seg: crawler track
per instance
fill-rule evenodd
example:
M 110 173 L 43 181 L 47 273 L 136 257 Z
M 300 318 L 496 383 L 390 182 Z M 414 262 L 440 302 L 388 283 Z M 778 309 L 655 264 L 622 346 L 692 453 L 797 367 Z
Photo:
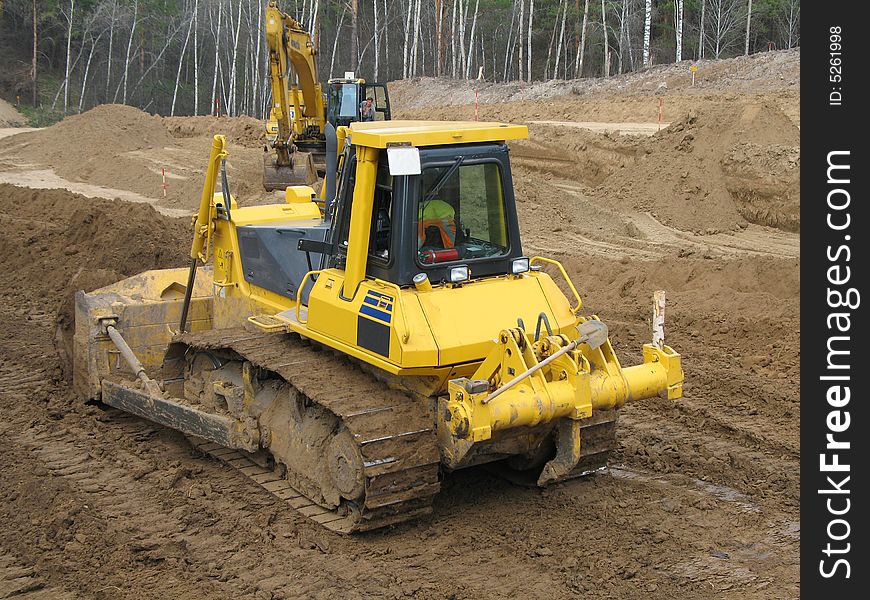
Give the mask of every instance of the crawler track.
M 433 496 L 439 491 L 439 456 L 430 409 L 426 401 L 392 389 L 344 358 L 318 348 L 293 335 L 253 333 L 240 328 L 185 335 L 179 341 L 193 351 L 229 351 L 259 368 L 276 374 L 306 398 L 335 415 L 350 433 L 363 459 L 365 486 L 364 499 L 357 503 L 342 503 L 338 508 L 325 506 L 293 486 L 277 472 L 256 464 L 242 452 L 222 449 L 214 444 L 204 444 L 199 447 L 235 467 L 302 513 L 331 530 L 341 533 L 370 530 L 405 521 L 430 513 Z M 306 479 L 310 474 L 300 473 Z

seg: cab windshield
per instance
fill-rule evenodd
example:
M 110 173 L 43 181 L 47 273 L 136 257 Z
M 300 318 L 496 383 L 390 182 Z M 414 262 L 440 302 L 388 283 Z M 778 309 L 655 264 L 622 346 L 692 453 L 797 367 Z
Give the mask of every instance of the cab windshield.
M 356 119 L 358 114 L 358 85 L 354 83 L 337 83 L 329 85 L 328 106 L 328 112 L 335 117 Z
M 505 255 L 509 248 L 503 191 L 499 165 L 494 162 L 465 164 L 464 157 L 459 157 L 450 165 L 424 168 L 421 175 L 422 184 L 416 212 L 418 261 L 422 266 L 449 262 L 491 258 Z

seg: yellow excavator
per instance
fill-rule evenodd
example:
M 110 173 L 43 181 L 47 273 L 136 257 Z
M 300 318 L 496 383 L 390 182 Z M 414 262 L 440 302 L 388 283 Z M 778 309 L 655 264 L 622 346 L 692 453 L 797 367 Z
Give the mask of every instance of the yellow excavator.
M 224 136 L 214 136 L 187 268 L 152 270 L 89 293 L 78 292 L 75 299 L 74 382 L 78 394 L 184 432 L 197 448 L 226 462 L 286 503 L 332 531 L 346 533 L 379 528 L 428 514 L 445 473 L 488 462 L 501 473 L 543 486 L 602 470 L 615 444 L 617 413 L 624 403 L 660 395 L 674 400 L 682 395 L 681 357 L 658 336 L 643 346 L 643 363 L 623 367 L 612 348 L 606 324 L 593 315 L 583 315 L 581 298 L 559 261 L 523 254 L 507 141 L 528 137 L 526 126 L 478 122 L 387 121 L 340 126 L 328 139 L 326 194 L 322 203 L 310 186 L 288 186 L 283 203 L 243 207 L 231 193 L 224 166 L 228 153 Z
M 325 98 L 318 76 L 315 45 L 308 31 L 292 16 L 281 11 L 274 0 L 266 7 L 265 24 L 265 37 L 270 59 L 270 77 L 272 92 L 272 105 L 266 127 L 267 144 L 264 159 L 264 188 L 269 191 L 282 190 L 291 185 L 311 185 L 325 173 L 325 125 L 328 121 L 334 127 L 365 120 L 391 120 L 389 96 L 386 85 L 382 83 L 369 83 L 348 71 L 343 78 L 329 79 Z M 370 107 L 362 105 L 369 98 L 373 99 Z

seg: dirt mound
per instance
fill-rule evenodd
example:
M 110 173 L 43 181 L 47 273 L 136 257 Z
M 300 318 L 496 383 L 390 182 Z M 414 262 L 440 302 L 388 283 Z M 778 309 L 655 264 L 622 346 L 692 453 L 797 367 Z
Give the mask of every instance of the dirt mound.
M 92 290 L 148 269 L 184 265 L 187 261 L 184 241 L 190 236 L 188 219 L 170 219 L 157 213 L 151 206 L 91 199 L 62 190 L 34 190 L 0 183 L 0 226 L 5 234 L 0 237 L 0 269 L 7 273 L 9 284 L 4 294 L 7 301 L 30 309 L 21 311 L 21 327 L 26 328 L 31 310 L 57 315 L 58 341 L 61 350 L 69 344 L 73 321 L 73 295 L 78 289 Z M 17 333 L 6 330 L 5 336 Z
M 70 160 L 73 156 L 78 160 L 94 161 L 109 155 L 109 152 L 119 153 L 170 144 L 171 139 L 163 125 L 160 117 L 152 115 L 130 106 L 105 103 L 81 114 L 69 116 L 51 127 L 30 134 L 33 141 L 39 143 L 47 158 Z
M 75 181 L 81 181 L 109 187 L 118 187 L 153 196 L 160 191 L 160 171 L 149 166 L 135 156 L 147 149 L 168 147 L 173 141 L 160 118 L 131 107 L 120 105 L 102 105 L 81 114 L 68 117 L 51 127 L 17 136 L 0 143 L 0 149 L 11 151 L 19 158 L 38 165 L 50 166 L 59 176 Z
M 798 90 L 800 85 L 800 49 L 755 53 L 731 59 L 691 61 L 661 65 L 617 76 L 548 81 L 493 83 L 493 73 L 486 71 L 487 81 L 441 78 L 417 78 L 390 82 L 389 87 L 392 102 L 403 109 L 437 108 L 442 106 L 473 105 L 476 100 L 482 104 L 522 104 L 521 115 L 527 114 L 526 105 L 532 102 L 570 97 L 599 95 L 605 97 L 683 92 L 697 94 L 724 90 L 728 92 Z M 698 66 L 694 86 L 689 68 L 693 63 Z
M 209 137 L 218 134 L 224 134 L 235 144 L 250 148 L 262 148 L 265 142 L 263 122 L 248 116 L 242 116 L 234 118 L 207 116 L 188 117 L 164 117 L 163 122 L 170 135 L 176 138 L 186 138 Z
M 0 99 L 0 128 L 7 127 L 15 127 L 22 126 L 26 123 L 26 119 L 10 104 L 1 98 Z
M 128 106 L 118 105 L 102 105 L 79 115 L 71 116 L 48 128 L 0 140 L 0 153 L 31 164 L 51 168 L 61 177 L 69 180 L 129 191 L 158 200 L 167 207 L 193 209 L 198 207 L 212 134 L 216 132 L 226 133 L 230 147 L 229 172 L 233 193 L 243 202 L 257 203 L 262 195 L 262 147 L 254 141 L 258 121 L 251 119 L 219 119 L 207 117 L 185 117 L 164 119 Z M 166 184 L 164 197 L 164 176 Z
M 628 174 L 621 170 L 612 174 L 593 190 L 593 195 L 623 208 L 650 213 L 661 221 L 680 229 L 712 233 L 737 229 L 746 221 L 794 230 L 799 230 L 799 190 L 797 185 L 768 185 L 760 169 L 754 183 L 745 177 L 741 183 L 726 172 L 741 161 L 761 165 L 770 161 L 769 154 L 781 154 L 799 146 L 799 131 L 778 108 L 763 103 L 738 106 L 723 105 L 688 115 L 647 140 Z M 744 153 L 723 165 L 723 156 L 729 156 L 736 145 L 752 144 L 753 153 Z M 796 180 L 798 171 L 792 169 L 789 181 Z
M 790 231 L 798 232 L 800 228 L 800 151 L 798 146 L 771 145 L 767 146 L 749 143 L 736 145 L 721 159 L 726 186 L 737 204 L 738 211 L 748 221 L 767 225 Z

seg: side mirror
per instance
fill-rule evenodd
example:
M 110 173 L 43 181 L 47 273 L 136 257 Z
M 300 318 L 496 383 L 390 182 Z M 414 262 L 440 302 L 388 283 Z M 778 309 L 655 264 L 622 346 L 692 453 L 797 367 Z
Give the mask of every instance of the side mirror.
M 415 175 L 421 174 L 421 166 L 419 148 L 410 146 L 387 147 L 387 152 L 390 176 Z

